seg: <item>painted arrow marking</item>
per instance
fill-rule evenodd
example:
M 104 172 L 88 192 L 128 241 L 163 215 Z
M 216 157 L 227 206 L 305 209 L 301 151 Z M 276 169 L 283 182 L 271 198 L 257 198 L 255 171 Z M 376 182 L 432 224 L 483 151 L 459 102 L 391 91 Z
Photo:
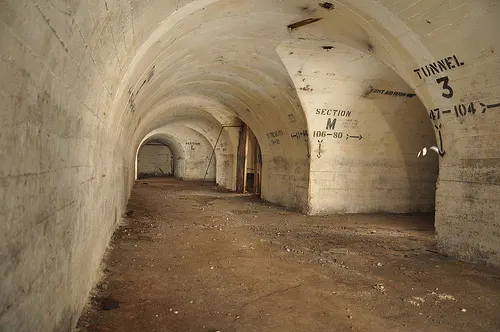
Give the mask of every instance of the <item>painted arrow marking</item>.
M 481 107 L 483 107 L 482 113 L 485 113 L 486 110 L 492 108 L 500 107 L 500 103 L 487 105 L 481 102 L 480 103 Z
M 322 155 L 321 154 L 322 150 L 321 152 L 321 147 L 323 140 L 318 140 L 319 146 L 319 151 L 317 155 L 318 158 L 321 158 Z
M 346 139 L 353 138 L 360 140 L 362 139 L 362 135 L 351 135 L 347 134 Z
M 311 155 L 309 144 L 309 142 L 307 138 L 305 141 L 306 142 L 307 152 L 307 157 L 309 158 Z
M 445 154 L 445 152 L 443 148 L 443 142 L 442 135 L 440 130 L 442 126 L 441 127 L 441 124 L 437 125 L 435 125 L 435 127 L 438 131 L 439 136 L 440 144 L 439 152 L 438 152 L 441 157 L 443 157 Z
M 440 155 L 442 158 L 445 154 L 445 152 L 443 148 L 443 142 L 442 135 L 440 130 L 441 128 L 441 124 L 437 125 L 435 125 L 435 128 L 438 130 L 440 147 L 439 148 L 435 146 L 432 146 L 428 149 L 434 151 Z M 417 157 L 418 159 L 422 154 L 422 156 L 426 156 L 428 150 L 425 146 L 421 151 L 418 152 Z

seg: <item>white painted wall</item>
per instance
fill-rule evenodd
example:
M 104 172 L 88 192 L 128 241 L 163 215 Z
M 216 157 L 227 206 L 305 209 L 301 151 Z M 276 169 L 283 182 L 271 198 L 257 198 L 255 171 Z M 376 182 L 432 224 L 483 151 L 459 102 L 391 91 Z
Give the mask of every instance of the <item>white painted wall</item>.
M 339 43 L 332 43 L 324 50 L 324 43 L 307 41 L 290 41 L 279 46 L 278 51 L 294 82 L 308 119 L 311 154 L 309 212 L 313 214 L 375 212 L 433 212 L 438 168 L 438 155 L 430 155 L 426 158 L 417 159 L 417 152 L 426 146 L 436 145 L 431 122 L 424 107 L 411 89 L 389 68 L 372 56 Z M 412 98 L 386 94 L 388 90 L 413 94 Z M 377 90 L 370 92 L 372 87 Z M 379 90 L 385 90 L 382 95 Z
M 151 146 L 151 143 L 146 143 L 140 150 L 137 158 L 138 170 L 138 176 L 166 176 L 173 175 L 174 169 L 174 158 L 172 153 L 170 149 L 165 145 L 158 145 L 158 142 Z

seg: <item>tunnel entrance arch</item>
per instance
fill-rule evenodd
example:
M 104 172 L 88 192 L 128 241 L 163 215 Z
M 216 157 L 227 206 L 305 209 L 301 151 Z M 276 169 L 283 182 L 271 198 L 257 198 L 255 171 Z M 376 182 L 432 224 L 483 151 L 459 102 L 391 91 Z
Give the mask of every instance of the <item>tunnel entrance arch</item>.
M 166 143 L 165 144 L 158 140 L 151 140 L 153 141 L 146 142 L 139 150 L 137 157 L 137 178 L 160 177 L 168 177 L 175 176 L 174 166 L 175 158 L 173 153 Z
M 164 134 L 157 134 L 151 134 L 145 137 L 137 149 L 135 161 L 135 179 L 156 176 L 161 177 L 168 176 L 172 176 L 179 179 L 184 179 L 186 152 L 183 146 L 171 136 Z M 167 170 L 164 169 L 160 166 L 164 166 Z

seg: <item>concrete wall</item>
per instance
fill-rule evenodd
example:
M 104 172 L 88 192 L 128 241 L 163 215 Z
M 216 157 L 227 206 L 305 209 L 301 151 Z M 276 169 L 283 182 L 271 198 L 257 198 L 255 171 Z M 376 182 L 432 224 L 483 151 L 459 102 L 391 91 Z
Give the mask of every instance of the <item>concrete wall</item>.
M 259 141 L 263 157 L 263 198 L 301 211 L 309 208 L 309 176 L 322 167 L 313 157 L 313 173 L 308 156 L 318 152 L 310 150 L 304 130 L 316 130 L 316 125 L 309 125 L 292 78 L 275 49 L 285 40 L 316 40 L 330 44 L 335 41 L 371 54 L 396 72 L 419 97 L 433 121 L 438 144 L 443 146 L 436 197 L 436 225 L 440 250 L 464 259 L 500 265 L 499 148 L 497 140 L 500 96 L 500 40 L 494 33 L 500 29 L 500 2 L 483 0 L 461 1 L 334 0 L 335 10 L 327 10 L 301 0 L 267 1 L 214 0 L 86 1 L 9 0 L 0 2 L 0 199 L 0 276 L 0 328 L 9 331 L 68 331 L 74 324 L 96 278 L 96 270 L 127 201 L 134 179 L 137 148 L 148 133 L 167 124 L 206 122 L 207 136 L 222 126 L 238 124 L 240 119 L 249 125 Z M 392 109 L 411 110 L 391 103 L 386 111 L 376 104 L 366 104 L 367 109 L 379 110 L 379 130 L 368 131 L 361 117 L 366 102 L 343 101 L 358 117 L 358 126 L 379 149 L 383 132 L 400 127 L 406 120 L 388 112 Z M 419 77 L 415 70 L 444 60 L 444 70 Z M 313 16 L 324 18 L 320 21 L 289 32 L 287 25 Z M 349 142 L 362 155 L 369 148 L 361 143 Z M 387 142 L 396 142 L 401 135 L 397 131 L 386 135 Z M 442 77 L 447 77 L 453 94 L 443 84 Z M 407 158 L 396 157 L 402 165 Z M 231 176 L 224 181 L 231 186 Z M 397 177 L 389 180 L 396 185 Z
M 374 57 L 339 43 L 328 44 L 331 48 L 323 48 L 324 43 L 307 41 L 290 41 L 279 46 L 278 51 L 293 79 L 308 120 L 311 159 L 309 193 L 309 213 L 314 214 L 376 212 L 434 212 L 435 192 L 438 169 L 438 155 L 430 155 L 426 158 L 417 159 L 417 152 L 424 147 L 436 145 L 432 124 L 423 105 L 409 86 L 394 72 Z
M 0 318 L 0 331 L 69 331 L 75 324 L 97 275 L 97 270 L 112 233 L 120 219 L 128 198 L 130 187 L 126 180 L 134 172 L 125 153 L 125 142 L 114 144 L 119 126 L 109 122 L 114 91 L 121 75 L 114 46 L 108 42 L 110 31 L 99 21 L 101 10 L 86 11 L 84 1 L 76 14 L 77 5 L 70 1 L 72 16 L 67 16 L 45 1 L 1 1 L 0 6 L 0 167 Z
M 207 132 L 207 136 L 210 137 L 210 141 L 215 148 L 215 153 L 212 162 L 216 164 L 216 181 L 219 186 L 231 190 L 236 190 L 236 183 L 237 151 L 237 144 L 239 133 L 239 127 L 233 127 L 231 128 L 221 128 L 218 134 L 216 131 Z M 219 141 L 216 140 L 218 136 Z
M 500 3 L 496 1 L 446 2 L 427 1 L 418 6 L 406 2 L 389 5 L 389 1 L 382 1 L 380 5 L 388 4 L 390 11 L 390 17 L 383 7 L 363 9 L 365 17 L 372 17 L 372 23 L 388 30 L 385 42 L 379 38 L 376 44 L 390 43 L 393 48 L 386 48 L 392 55 L 397 72 L 413 87 L 429 112 L 434 109 L 432 118 L 439 144 L 443 145 L 444 155 L 440 160 L 440 169 L 436 197 L 436 227 L 440 249 L 444 252 L 469 261 L 479 261 L 500 265 L 500 211 L 498 207 L 499 181 L 495 174 L 500 172 L 498 141 L 493 139 L 499 129 L 493 125 L 499 120 L 498 108 L 485 108 L 481 105 L 497 105 L 500 101 L 500 64 L 498 52 L 500 40 L 490 33 L 500 28 Z M 436 80 L 446 78 L 453 93 L 444 86 L 445 82 Z M 439 71 L 430 69 L 431 62 Z M 455 112 L 455 106 L 463 112 Z M 479 23 L 471 25 L 472 20 Z M 422 78 L 417 75 L 418 68 Z
M 144 145 L 140 150 L 137 158 L 138 170 L 138 176 L 166 176 L 173 175 L 174 169 L 174 159 L 173 155 L 171 151 L 167 146 L 158 144 L 152 145 L 150 143 Z

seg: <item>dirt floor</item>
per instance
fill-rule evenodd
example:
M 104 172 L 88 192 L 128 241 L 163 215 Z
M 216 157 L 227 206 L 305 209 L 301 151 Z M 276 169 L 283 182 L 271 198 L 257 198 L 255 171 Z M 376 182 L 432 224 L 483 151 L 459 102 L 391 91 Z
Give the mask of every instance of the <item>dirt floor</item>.
M 139 180 L 133 191 L 124 225 L 116 231 L 106 262 L 106 279 L 96 288 L 91 307 L 86 309 L 79 323 L 79 331 L 180 331 L 184 332 L 279 331 L 500 331 L 500 271 L 461 262 L 436 254 L 432 215 L 352 215 L 321 217 L 309 217 L 261 202 L 257 198 L 222 191 L 210 186 L 167 179 Z

